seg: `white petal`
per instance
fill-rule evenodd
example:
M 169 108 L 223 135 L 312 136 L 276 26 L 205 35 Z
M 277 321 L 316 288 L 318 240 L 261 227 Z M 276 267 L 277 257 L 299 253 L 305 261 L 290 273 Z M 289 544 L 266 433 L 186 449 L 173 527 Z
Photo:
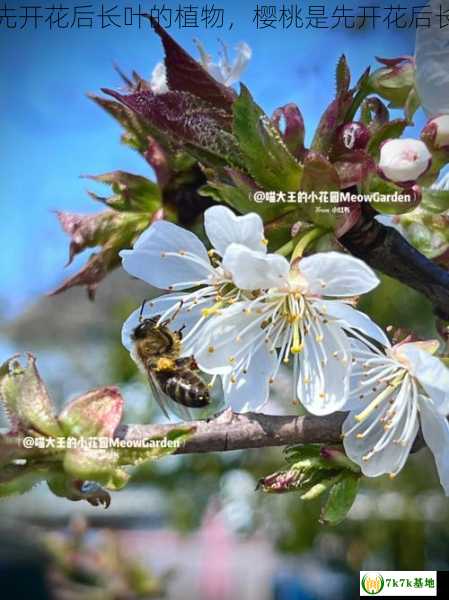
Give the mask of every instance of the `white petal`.
M 227 249 L 224 255 L 222 265 L 225 271 L 231 275 L 236 286 L 242 289 L 247 290 L 267 289 L 273 287 L 280 287 L 286 284 L 287 279 L 290 268 L 289 262 L 282 256 L 274 254 L 263 254 L 247 248 L 239 244 L 231 244 Z
M 246 374 L 240 373 L 235 384 L 230 383 L 231 374 L 224 377 L 223 383 L 226 404 L 231 406 L 235 412 L 260 411 L 269 398 L 270 386 L 269 382 L 276 365 L 276 352 L 268 352 L 266 345 L 262 345 L 252 358 L 248 365 Z
M 419 96 L 424 109 L 430 117 L 443 113 L 449 114 L 449 73 L 447 66 L 449 59 L 449 32 L 447 27 L 440 28 L 438 13 L 440 2 L 434 1 L 432 5 L 432 27 L 418 27 L 416 34 L 416 83 Z M 443 10 L 448 7 L 443 6 Z
M 193 306 L 187 310 L 180 309 L 175 319 L 168 326 L 173 332 L 183 328 L 183 338 L 186 338 L 188 334 L 196 324 L 201 317 L 201 309 L 212 306 L 213 300 L 211 299 L 197 306 Z M 175 310 L 179 307 L 181 294 L 168 294 L 146 302 L 142 314 L 142 318 L 150 318 L 161 315 L 171 308 Z M 122 344 L 131 352 L 133 348 L 132 333 L 139 323 L 140 314 L 141 308 L 139 307 L 126 320 L 122 328 Z M 191 346 L 190 340 L 188 345 Z
M 390 343 L 387 336 L 380 327 L 376 324 L 365 314 L 340 301 L 325 301 L 321 300 L 316 302 L 316 307 L 325 307 L 325 313 L 339 320 L 339 324 L 345 328 L 355 328 L 363 334 L 377 341 L 386 347 L 390 347 Z
M 309 292 L 326 297 L 346 297 L 355 296 L 369 292 L 379 284 L 379 280 L 372 269 L 366 265 L 363 261 L 345 254 L 334 252 L 326 252 L 313 255 L 302 259 L 299 264 L 299 271 L 307 278 Z
M 264 238 L 264 231 L 262 219 L 255 213 L 250 213 L 243 216 L 237 216 L 228 208 L 224 206 L 213 206 L 205 211 L 204 218 L 204 225 L 206 233 L 213 246 L 222 257 L 230 243 L 237 243 L 259 252 L 266 253 L 266 244 Z
M 150 84 L 151 91 L 155 94 L 162 94 L 168 92 L 169 90 L 167 83 L 167 79 L 166 68 L 164 62 L 157 63 L 152 72 Z
M 229 71 L 225 81 L 225 85 L 230 86 L 237 82 L 241 79 L 241 76 L 252 56 L 252 51 L 249 45 L 244 42 L 240 42 L 236 47 L 237 54 L 236 58 L 231 67 Z
M 426 145 L 423 141 L 410 138 L 406 139 L 401 138 L 389 140 L 382 145 L 378 168 L 383 172 L 385 177 L 395 182 L 405 182 L 414 181 L 426 172 L 430 164 L 432 157 Z
M 321 325 L 323 339 L 318 342 L 313 331 L 305 335 L 303 340 L 304 346 L 300 359 L 300 370 L 297 389 L 298 398 L 302 405 L 310 412 L 317 415 L 326 415 L 341 410 L 347 400 L 349 392 L 349 381 L 351 369 L 351 358 L 350 345 L 347 337 L 341 329 L 336 325 L 330 323 Z
M 391 406 L 389 402 L 384 402 L 380 407 L 372 411 L 370 415 L 360 423 L 359 427 L 354 432 L 354 427 L 357 423 L 355 417 L 359 411 L 352 411 L 345 421 L 342 429 L 344 434 L 343 443 L 347 456 L 361 467 L 363 474 L 369 477 L 376 477 L 388 473 L 396 473 L 400 471 L 406 461 L 418 430 L 418 419 L 415 417 L 405 445 L 395 443 L 403 434 L 409 424 L 407 408 L 405 409 L 395 426 L 386 432 L 381 419 Z M 404 387 L 390 396 L 391 400 L 396 399 L 398 406 L 408 399 L 403 397 L 408 390 Z M 366 459 L 367 455 L 380 443 L 384 435 L 388 435 L 388 442 L 383 447 Z M 380 391 L 376 391 L 366 395 L 364 399 L 364 407 L 369 405 Z M 363 438 L 359 438 L 356 434 L 369 431 Z
M 256 345 L 260 340 L 263 333 L 260 326 L 260 315 L 244 312 L 248 304 L 244 302 L 239 302 L 223 310 L 222 314 L 218 316 L 212 316 L 202 331 L 201 339 L 194 353 L 200 368 L 206 372 L 213 374 L 226 374 L 232 372 L 237 360 L 257 350 Z M 240 333 L 245 329 L 245 334 L 241 338 Z
M 445 492 L 449 497 L 449 424 L 446 418 L 437 412 L 429 400 L 421 396 L 420 399 L 420 418 L 423 435 L 425 442 L 433 453 L 440 480 Z
M 158 288 L 169 289 L 174 285 L 186 283 L 185 288 L 194 287 L 195 283 L 206 281 L 213 273 L 206 248 L 194 234 L 178 226 L 163 220 L 156 222 L 141 235 L 134 245 L 133 250 L 124 250 L 120 252 L 124 269 L 133 276 L 137 277 Z M 180 253 L 188 253 L 182 256 Z
M 440 414 L 445 415 L 449 414 L 449 370 L 440 359 L 419 348 L 416 344 L 410 343 L 398 346 L 401 355 L 405 356 L 410 364 L 410 371 L 418 380 L 427 393 L 431 398 L 436 408 Z

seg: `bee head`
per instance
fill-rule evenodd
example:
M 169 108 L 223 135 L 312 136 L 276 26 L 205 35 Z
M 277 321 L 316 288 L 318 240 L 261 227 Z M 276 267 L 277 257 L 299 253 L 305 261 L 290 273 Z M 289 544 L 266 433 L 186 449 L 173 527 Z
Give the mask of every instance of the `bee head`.
M 157 329 L 157 325 L 159 316 L 154 316 L 156 317 L 150 318 L 142 319 L 136 327 L 133 332 L 132 336 L 134 340 L 143 339 L 147 337 L 155 329 Z

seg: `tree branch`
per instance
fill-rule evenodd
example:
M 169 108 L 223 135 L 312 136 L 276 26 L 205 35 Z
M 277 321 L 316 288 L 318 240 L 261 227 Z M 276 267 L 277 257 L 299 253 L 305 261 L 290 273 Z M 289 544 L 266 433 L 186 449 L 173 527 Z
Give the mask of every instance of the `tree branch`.
M 449 272 L 427 258 L 409 244 L 405 238 L 393 228 L 382 225 L 373 218 L 374 212 L 370 208 L 362 214 L 361 219 L 350 231 L 340 238 L 340 242 L 354 255 L 363 260 L 372 267 L 420 292 L 428 298 L 433 305 L 435 314 L 445 320 L 449 320 Z
M 229 410 L 208 421 L 193 421 L 185 424 L 196 426 L 196 431 L 188 441 L 178 450 L 177 454 L 231 451 L 233 450 L 279 446 L 306 443 L 336 444 L 341 442 L 341 426 L 345 417 L 345 413 L 336 413 L 328 417 L 304 416 L 275 416 L 256 413 L 233 413 Z M 155 436 L 164 436 L 174 425 L 129 425 L 121 427 L 117 433 L 118 437 L 128 440 L 143 439 Z

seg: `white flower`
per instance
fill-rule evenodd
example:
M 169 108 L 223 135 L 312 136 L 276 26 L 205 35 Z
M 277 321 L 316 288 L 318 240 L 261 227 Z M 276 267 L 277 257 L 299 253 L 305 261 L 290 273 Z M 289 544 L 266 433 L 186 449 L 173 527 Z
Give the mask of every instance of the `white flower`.
M 382 145 L 381 150 L 379 164 L 379 169 L 386 178 L 394 182 L 401 183 L 411 182 L 415 181 L 429 169 L 432 159 L 432 157 L 425 143 L 420 140 L 412 139 L 393 139 L 387 141 Z
M 352 382 L 354 386 L 347 406 L 351 411 L 343 426 L 345 450 L 348 456 L 360 465 L 364 474 L 373 477 L 388 473 L 393 477 L 401 470 L 406 461 L 420 424 L 425 441 L 434 455 L 441 482 L 445 491 L 449 496 L 449 424 L 446 419 L 449 409 L 449 371 L 440 360 L 431 354 L 438 349 L 439 343 L 435 341 L 428 342 L 402 343 L 385 348 L 385 353 L 370 345 L 357 344 L 353 351 L 354 368 Z
M 194 40 L 200 54 L 200 63 L 209 74 L 219 82 L 228 87 L 239 81 L 242 74 L 252 56 L 252 49 L 244 42 L 239 43 L 236 47 L 236 58 L 232 63 L 230 62 L 226 45 L 222 43 L 223 49 L 218 63 L 213 63 L 211 57 L 206 51 L 203 45 L 198 40 Z M 154 94 L 160 94 L 168 92 L 167 75 L 165 64 L 160 61 L 153 70 L 150 81 L 150 87 Z
M 445 113 L 449 115 L 449 72 L 447 66 L 449 58 L 449 31 L 447 27 L 441 27 L 440 18 L 440 11 L 449 9 L 449 2 L 445 0 L 432 0 L 430 4 L 432 15 L 430 27 L 418 27 L 416 34 L 416 83 L 419 97 L 424 109 L 429 116 L 434 116 Z
M 230 86 L 239 81 L 243 72 L 252 56 L 252 49 L 244 42 L 239 43 L 235 48 L 236 52 L 236 57 L 231 64 L 228 54 L 227 46 L 222 42 L 222 51 L 218 63 L 213 63 L 211 57 L 206 51 L 200 40 L 194 40 L 200 54 L 200 61 L 203 67 L 218 81 L 226 86 Z
M 224 310 L 203 329 L 200 343 L 195 349 L 196 359 L 202 370 L 222 375 L 226 400 L 234 407 L 259 409 L 268 398 L 269 385 L 274 379 L 282 362 L 293 362 L 294 393 L 292 399 L 296 397 L 310 412 L 320 415 L 329 414 L 342 408 L 348 396 L 351 365 L 351 351 L 347 331 L 360 338 L 361 331 L 384 344 L 387 340 L 384 334 L 367 316 L 351 307 L 347 299 L 371 291 L 379 282 L 373 271 L 358 259 L 334 252 L 317 254 L 294 262 L 292 267 L 284 257 L 271 254 L 263 255 L 233 243 L 227 250 L 222 265 L 239 288 L 253 293 L 253 298 L 245 297 Z
M 224 261 L 228 247 L 241 244 L 263 255 L 266 251 L 262 220 L 257 214 L 253 213 L 238 217 L 229 209 L 223 206 L 215 206 L 208 209 L 204 216 L 206 233 L 214 249 L 208 252 L 201 240 L 194 234 L 172 223 L 163 220 L 154 222 L 138 239 L 131 250 L 124 250 L 120 253 L 124 269 L 132 275 L 145 281 L 155 287 L 173 292 L 146 303 L 143 315 L 146 318 L 160 314 L 160 321 L 178 315 L 170 327 L 177 329 L 184 325 L 183 350 L 186 355 L 191 354 L 193 344 L 207 318 L 218 311 L 219 307 L 239 300 L 241 293 L 235 286 L 230 275 L 226 273 L 215 257 L 222 256 Z M 139 321 L 140 308 L 134 312 L 123 325 L 122 338 L 124 345 L 131 350 L 132 346 L 131 334 Z
M 155 94 L 160 94 L 167 93 L 169 90 L 167 82 L 166 68 L 164 62 L 158 62 L 154 68 L 151 75 L 150 84 L 151 91 Z

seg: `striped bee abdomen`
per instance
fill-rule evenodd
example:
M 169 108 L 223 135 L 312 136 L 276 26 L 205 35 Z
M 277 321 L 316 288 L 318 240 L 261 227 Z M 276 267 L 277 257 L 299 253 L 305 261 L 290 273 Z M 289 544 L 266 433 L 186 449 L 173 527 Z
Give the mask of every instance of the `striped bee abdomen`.
M 208 387 L 196 372 L 185 370 L 184 371 L 171 374 L 165 381 L 161 382 L 161 386 L 164 392 L 172 399 L 176 402 L 187 407 L 200 408 L 209 405 L 209 391 Z

